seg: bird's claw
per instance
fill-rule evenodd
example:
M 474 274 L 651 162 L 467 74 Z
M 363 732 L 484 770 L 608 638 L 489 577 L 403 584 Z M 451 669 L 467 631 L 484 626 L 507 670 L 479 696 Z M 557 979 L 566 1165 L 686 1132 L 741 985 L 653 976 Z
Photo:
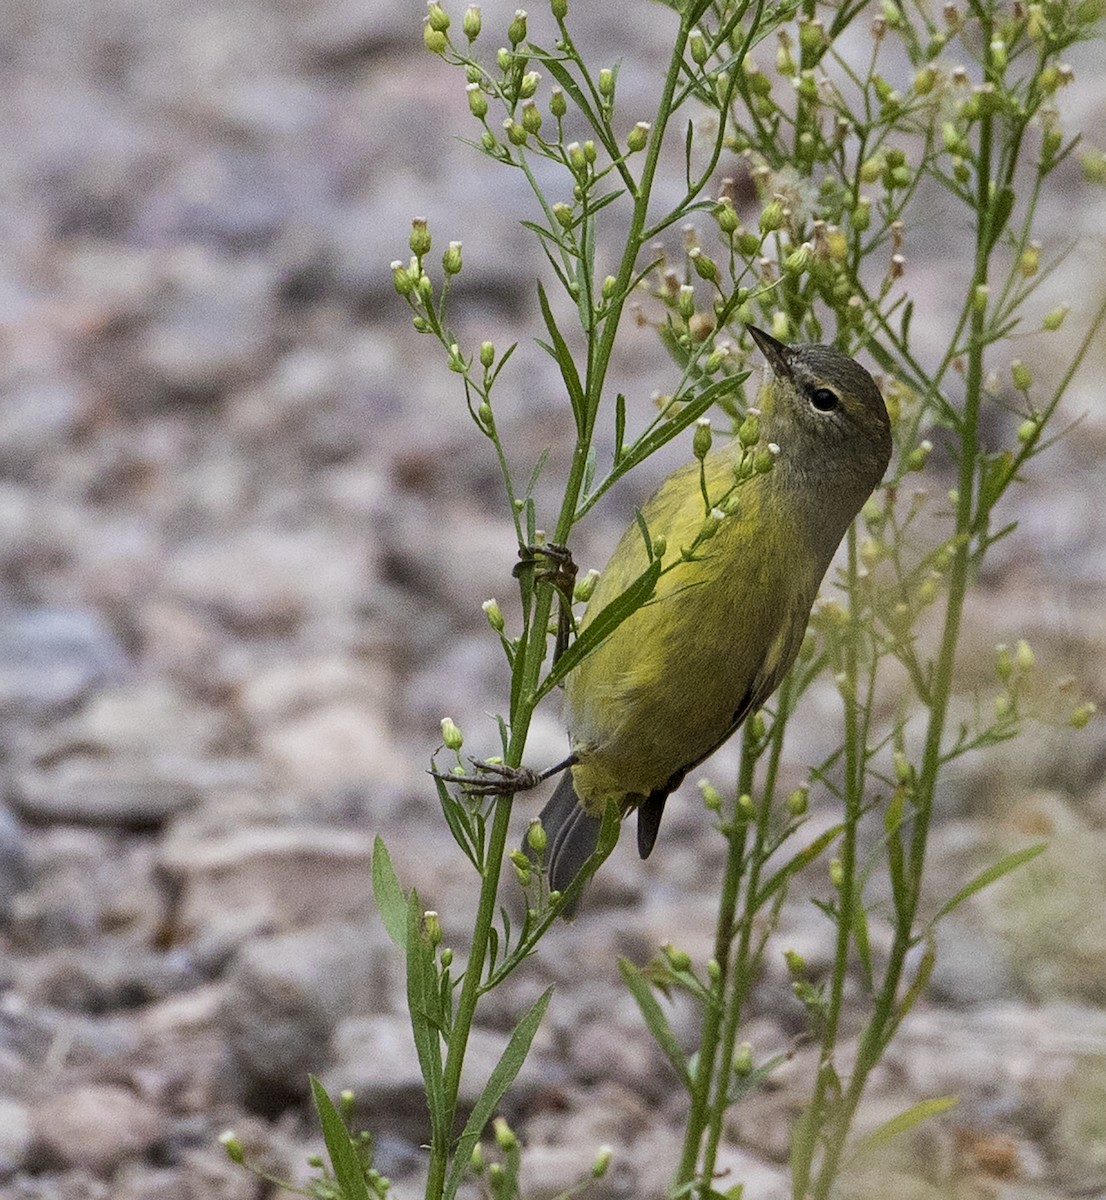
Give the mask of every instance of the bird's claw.
M 431 769 L 429 773 L 435 778 L 446 783 L 459 784 L 466 796 L 495 796 L 512 794 L 533 789 L 543 781 L 543 774 L 524 766 L 512 767 L 502 763 L 470 758 L 470 762 L 477 772 L 477 776 L 463 776 Z

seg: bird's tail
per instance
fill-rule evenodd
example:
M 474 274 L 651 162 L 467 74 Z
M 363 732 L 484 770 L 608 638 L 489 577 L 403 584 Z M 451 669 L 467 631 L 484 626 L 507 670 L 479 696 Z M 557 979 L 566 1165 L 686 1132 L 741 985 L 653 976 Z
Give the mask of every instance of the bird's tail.
M 574 790 L 571 770 L 564 772 L 553 794 L 540 813 L 540 819 L 547 838 L 544 862 L 547 870 L 550 890 L 565 892 L 597 847 L 601 824 L 599 817 L 589 815 L 581 805 Z M 565 917 L 572 917 L 575 905 L 572 911 L 565 910 Z

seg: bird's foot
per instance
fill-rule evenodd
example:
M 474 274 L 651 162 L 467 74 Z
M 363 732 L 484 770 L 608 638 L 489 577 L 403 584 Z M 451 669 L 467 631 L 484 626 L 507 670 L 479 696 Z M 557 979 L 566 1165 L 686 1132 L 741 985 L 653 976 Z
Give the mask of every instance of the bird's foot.
M 513 575 L 517 577 L 527 570 L 533 570 L 536 582 L 551 582 L 560 594 L 571 600 L 578 569 L 567 546 L 555 543 L 520 546 L 519 559 L 513 570 Z
M 470 759 L 476 775 L 460 775 L 452 773 L 445 773 L 432 769 L 428 771 L 433 777 L 446 783 L 458 784 L 467 797 L 506 795 L 531 790 L 539 785 L 546 776 L 527 767 L 512 767 L 500 762 Z

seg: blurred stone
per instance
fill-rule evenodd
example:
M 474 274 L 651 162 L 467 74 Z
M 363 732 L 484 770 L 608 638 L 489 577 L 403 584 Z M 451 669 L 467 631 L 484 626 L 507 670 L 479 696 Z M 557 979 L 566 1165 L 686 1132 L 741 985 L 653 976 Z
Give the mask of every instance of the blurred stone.
M 261 261 L 221 260 L 205 252 L 179 251 L 167 264 L 167 287 L 148 315 L 150 323 L 138 347 L 139 361 L 152 376 L 152 387 L 168 396 L 208 401 L 265 369 L 272 354 L 273 277 L 270 268 Z
M 937 929 L 937 956 L 930 982 L 930 991 L 934 998 L 959 1006 L 995 1002 L 1015 992 L 1015 977 L 1006 954 L 997 934 L 954 913 L 941 921 Z
M 281 1097 L 303 1095 L 308 1072 L 319 1073 L 328 1061 L 331 1036 L 340 1022 L 391 1002 L 394 990 L 390 967 L 403 968 L 400 956 L 374 921 L 371 925 L 338 924 L 318 925 L 304 931 L 253 942 L 243 947 L 227 974 L 227 988 L 221 1012 L 221 1023 L 237 1069 L 236 1074 L 246 1095 L 265 1092 Z
M 241 937 L 260 931 L 277 932 L 334 921 L 359 919 L 371 910 L 371 842 L 367 836 L 342 829 L 300 825 L 284 828 L 254 828 L 211 839 L 169 838 L 161 849 L 161 865 L 179 891 L 173 921 L 176 939 L 186 940 L 221 929 Z
M 146 680 L 103 692 L 92 699 L 79 713 L 54 727 L 50 735 L 48 749 L 41 750 L 39 758 L 56 758 L 67 754 L 89 752 L 116 755 L 157 755 L 182 757 L 212 753 L 225 735 L 226 717 L 217 710 L 196 702 L 166 680 Z
M 33 881 L 33 870 L 28 856 L 25 836 L 21 827 L 6 805 L 0 802 L 0 922 L 9 918 L 15 897 L 30 887 Z
M 182 810 L 197 803 L 203 793 L 189 777 L 186 765 L 162 761 L 97 759 L 80 757 L 66 760 L 53 770 L 20 772 L 15 800 L 25 818 L 38 822 L 62 822 L 143 830 L 157 827 Z
M 408 1015 L 378 1014 L 352 1018 L 341 1023 L 333 1036 L 333 1063 L 322 1077 L 332 1094 L 348 1088 L 354 1093 L 358 1111 L 366 1126 L 419 1141 L 425 1140 L 428 1124 L 425 1095 Z M 459 1104 L 463 1110 L 471 1110 L 507 1045 L 508 1036 L 476 1026 L 471 1031 L 460 1083 Z M 497 1110 L 512 1120 L 519 1111 L 524 1110 L 545 1085 L 545 1072 L 540 1062 L 542 1035 L 540 1029 L 534 1046 Z
M 113 941 L 84 948 L 61 947 L 21 965 L 19 984 L 21 992 L 31 1000 L 66 1010 L 98 1014 L 134 1008 L 197 986 L 198 974 L 188 956 L 178 951 L 165 953 Z
M 50 1164 L 60 1168 L 81 1167 L 98 1174 L 109 1174 L 126 1158 L 148 1152 L 167 1135 L 168 1125 L 163 1113 L 127 1089 L 106 1085 L 84 1085 L 59 1094 L 34 1106 L 31 1113 L 35 1153 L 43 1166 Z
M 12 612 L 0 616 L 0 716 L 31 716 L 52 715 L 80 701 L 93 689 L 121 677 L 127 663 L 127 653 L 110 628 L 97 614 L 87 611 L 44 608 Z
M 353 608 L 361 599 L 365 585 L 364 563 L 348 544 L 324 529 L 281 531 L 247 526 L 223 538 L 199 539 L 184 543 L 168 567 L 168 585 L 181 600 L 210 610 L 234 632 L 241 634 L 289 634 L 313 617 Z
M 26 1106 L 13 1098 L 2 1096 L 0 1100 L 0 1177 L 5 1177 L 20 1169 L 25 1165 L 32 1142 L 32 1130 L 30 1113 Z
M 552 1200 L 585 1184 L 584 1195 L 595 1200 L 613 1200 L 644 1195 L 639 1189 L 634 1163 L 630 1154 L 623 1147 L 614 1148 L 607 1171 L 600 1179 L 594 1179 L 590 1170 L 600 1146 L 531 1144 L 524 1141 L 519 1179 L 519 1192 L 530 1200 Z
M 1060 1166 L 1060 1177 L 1067 1188 L 1082 1194 L 1088 1194 L 1106 1189 L 1106 1054 L 1098 1056 L 1087 1056 L 1070 1075 L 1063 1093 L 1057 1118 L 1048 1140 L 1054 1159 Z

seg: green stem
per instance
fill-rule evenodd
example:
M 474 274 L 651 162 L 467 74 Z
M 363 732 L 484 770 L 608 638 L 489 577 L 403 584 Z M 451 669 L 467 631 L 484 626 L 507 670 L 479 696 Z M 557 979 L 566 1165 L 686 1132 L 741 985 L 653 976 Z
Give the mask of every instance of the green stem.
M 979 449 L 979 426 L 984 374 L 985 308 L 973 302 L 988 279 L 990 249 L 991 201 L 990 177 L 992 156 L 993 118 L 989 113 L 981 116 L 976 202 L 976 245 L 971 294 L 968 301 L 970 327 L 964 413 L 959 427 L 960 449 L 955 548 L 941 641 L 933 677 L 930 714 L 920 770 L 915 787 L 913 824 L 910 843 L 907 895 L 896 928 L 883 983 L 860 1042 L 850 1082 L 837 1108 L 835 1135 L 826 1149 L 814 1190 L 815 1200 L 826 1200 L 839 1169 L 847 1133 L 869 1077 L 897 1023 L 897 998 L 908 952 L 915 943 L 913 928 L 920 898 L 920 888 L 936 782 L 942 762 L 942 747 L 964 602 L 968 586 Z M 989 59 L 992 27 L 989 16 L 981 17 L 981 39 Z
M 711 1000 L 705 1012 L 683 1148 L 674 1183 L 674 1190 L 679 1190 L 695 1180 L 700 1147 L 710 1114 L 712 1083 L 717 1072 L 726 1068 L 718 1065 L 718 1054 L 728 975 L 734 937 L 736 910 L 744 864 L 748 825 L 737 814 L 737 799 L 750 790 L 755 764 L 755 754 L 750 726 L 746 724 L 732 826 L 727 832 L 728 849 L 716 926 L 714 959 L 718 966 L 717 980 L 711 991 Z

